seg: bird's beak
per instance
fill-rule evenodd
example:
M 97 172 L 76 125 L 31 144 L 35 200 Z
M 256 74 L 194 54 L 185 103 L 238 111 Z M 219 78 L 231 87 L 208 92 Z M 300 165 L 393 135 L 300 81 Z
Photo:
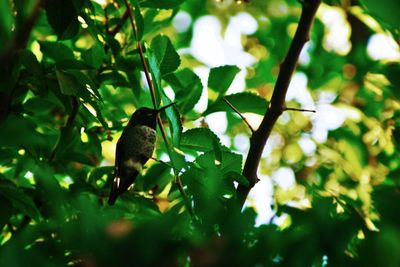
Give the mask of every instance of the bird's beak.
M 169 107 L 177 103 L 175 102 L 173 102 L 169 104 L 163 107 L 162 107 L 157 110 L 157 113 L 159 113 Z

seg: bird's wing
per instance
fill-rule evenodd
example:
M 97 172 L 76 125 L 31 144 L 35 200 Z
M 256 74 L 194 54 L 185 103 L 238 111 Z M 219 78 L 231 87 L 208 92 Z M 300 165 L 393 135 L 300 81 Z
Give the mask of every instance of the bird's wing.
M 112 186 L 108 202 L 111 206 L 115 201 L 119 194 L 121 194 L 120 190 L 121 178 L 121 161 L 122 163 L 121 157 L 123 153 L 123 147 L 122 143 L 121 138 L 120 138 L 117 143 L 116 148 L 115 160 L 114 171 L 114 177 Z

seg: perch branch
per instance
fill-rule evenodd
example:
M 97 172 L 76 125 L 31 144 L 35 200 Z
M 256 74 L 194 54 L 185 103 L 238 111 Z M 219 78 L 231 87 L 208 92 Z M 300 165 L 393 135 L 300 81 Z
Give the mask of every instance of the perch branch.
M 269 137 L 273 127 L 279 117 L 285 109 L 285 99 L 290 81 L 297 64 L 300 53 L 305 44 L 309 39 L 310 30 L 318 8 L 322 0 L 304 0 L 302 3 L 302 13 L 293 39 L 286 56 L 281 65 L 276 84 L 275 85 L 270 103 L 270 106 L 266 112 L 259 127 L 252 135 L 250 139 L 250 147 L 243 171 L 243 175 L 249 180 L 249 186 L 239 185 L 237 189 L 237 204 L 242 207 L 250 191 L 257 181 L 257 172 L 263 149 Z

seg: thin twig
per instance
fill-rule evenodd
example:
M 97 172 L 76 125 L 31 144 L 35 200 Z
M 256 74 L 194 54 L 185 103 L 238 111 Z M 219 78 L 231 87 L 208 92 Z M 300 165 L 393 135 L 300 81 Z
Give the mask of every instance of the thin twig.
M 284 110 L 287 111 L 294 111 L 305 112 L 309 112 L 316 113 L 316 110 L 305 109 L 291 108 L 285 107 Z
M 179 175 L 175 175 L 176 179 L 175 181 L 180 192 L 183 197 L 184 203 L 185 201 L 185 206 L 186 206 L 191 217 L 191 218 L 195 219 L 197 217 L 195 217 L 193 209 L 191 204 L 190 203 L 189 198 L 186 193 L 184 189 L 184 187 L 181 180 Z
M 243 121 L 248 127 L 251 131 L 253 134 L 255 130 L 253 128 L 247 120 L 235 106 L 231 103 L 224 97 L 223 96 L 223 101 L 236 113 L 240 116 Z
M 169 146 L 169 143 L 164 127 L 162 126 L 162 124 L 163 126 L 162 121 L 160 117 L 158 113 L 157 115 L 157 119 L 158 125 L 161 127 L 159 127 L 164 141 L 167 146 Z
M 123 25 L 128 18 L 129 17 L 129 13 L 128 10 L 126 10 L 123 15 L 120 22 L 112 29 L 110 30 L 109 28 L 108 33 L 113 36 L 117 34 L 121 29 Z
M 155 90 L 151 78 L 150 73 L 144 54 L 141 43 L 139 39 L 134 18 L 129 4 L 127 0 L 124 0 L 127 10 L 131 25 L 133 31 L 137 42 L 137 47 L 143 67 L 145 75 L 149 88 L 151 96 L 154 109 L 157 109 L 156 98 Z M 185 204 L 186 208 L 190 214 L 191 218 L 195 218 L 192 206 L 190 204 L 189 199 L 185 192 L 178 173 L 175 170 L 175 182 L 180 192 Z M 157 116 L 157 120 L 159 127 L 161 131 L 164 142 L 167 147 L 167 151 L 169 148 L 169 143 L 161 120 L 159 116 Z M 171 155 L 170 156 L 171 159 Z
M 107 34 L 110 35 L 109 24 L 109 20 L 108 11 L 107 7 L 109 6 L 105 6 L 104 10 L 105 22 L 105 29 Z
M 237 188 L 237 200 L 236 204 L 241 208 L 246 200 L 248 194 L 257 181 L 257 172 L 262 153 L 266 143 L 271 133 L 272 129 L 278 118 L 285 109 L 285 99 L 290 81 L 293 73 L 296 67 L 299 56 L 305 44 L 309 39 L 310 30 L 312 25 L 318 8 L 322 0 L 304 0 L 302 3 L 302 11 L 299 23 L 296 32 L 286 56 L 280 67 L 280 69 L 270 102 L 271 104 L 265 114 L 259 127 L 252 135 L 250 139 L 250 147 L 243 171 L 243 175 L 249 180 L 249 186 L 239 185 Z

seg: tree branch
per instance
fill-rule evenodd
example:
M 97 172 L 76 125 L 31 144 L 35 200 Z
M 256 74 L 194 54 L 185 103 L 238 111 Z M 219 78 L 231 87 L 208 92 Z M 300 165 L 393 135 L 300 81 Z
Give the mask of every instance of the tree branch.
M 270 102 L 270 106 L 266 112 L 259 127 L 252 135 L 250 139 L 250 147 L 243 171 L 243 175 L 249 180 L 249 186 L 238 185 L 237 192 L 238 204 L 242 207 L 251 189 L 257 182 L 257 172 L 263 149 L 269 137 L 273 127 L 279 117 L 285 109 L 285 99 L 292 75 L 296 67 L 298 59 L 304 45 L 309 39 L 310 30 L 318 8 L 322 0 L 305 0 L 301 2 L 303 7 L 299 23 L 296 32 L 284 61 L 281 65 L 277 81 L 275 85 L 272 97 Z

